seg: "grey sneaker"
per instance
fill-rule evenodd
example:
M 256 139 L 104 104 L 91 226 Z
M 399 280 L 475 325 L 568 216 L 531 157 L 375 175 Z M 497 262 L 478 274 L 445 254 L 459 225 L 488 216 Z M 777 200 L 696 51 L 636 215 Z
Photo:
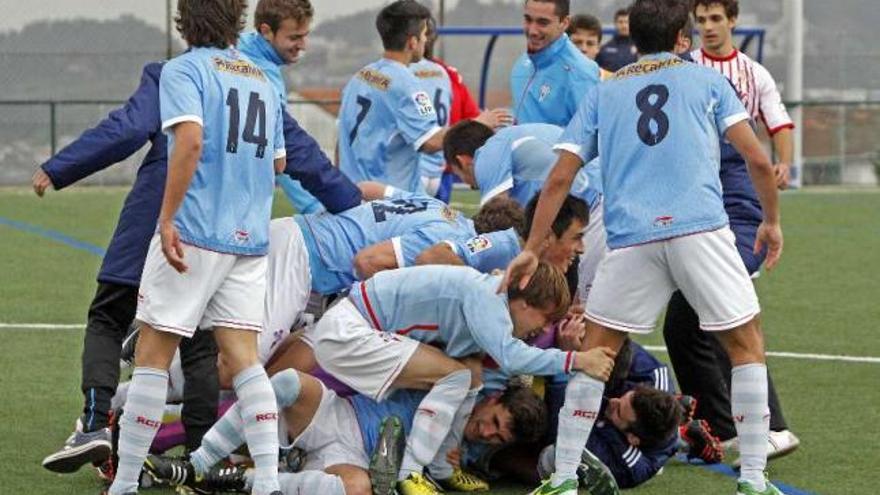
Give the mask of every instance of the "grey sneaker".
M 42 466 L 51 471 L 59 473 L 71 473 L 76 471 L 82 466 L 88 463 L 99 465 L 110 457 L 112 449 L 112 435 L 109 428 L 104 428 L 91 432 L 86 433 L 82 431 L 82 420 L 77 419 L 75 431 L 69 436 L 64 445 L 60 450 L 46 457 L 42 462 Z
M 397 479 L 405 448 L 405 439 L 402 421 L 399 417 L 393 415 L 384 419 L 380 429 L 378 442 L 370 460 L 369 473 L 371 479 L 373 495 L 394 495 Z

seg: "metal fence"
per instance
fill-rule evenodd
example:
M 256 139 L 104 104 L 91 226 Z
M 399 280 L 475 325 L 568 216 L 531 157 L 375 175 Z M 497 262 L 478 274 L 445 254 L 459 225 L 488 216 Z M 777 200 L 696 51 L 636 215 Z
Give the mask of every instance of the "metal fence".
M 800 103 L 789 102 L 788 107 L 803 106 L 804 113 L 802 130 L 804 147 L 803 185 L 874 185 L 880 175 L 880 109 L 880 101 L 851 102 L 809 101 Z M 0 185 L 23 185 L 28 183 L 36 167 L 101 119 L 122 101 L 43 100 L 0 101 Z M 288 105 L 291 111 L 305 129 L 313 135 L 330 156 L 335 145 L 335 117 L 320 108 L 335 104 L 336 100 L 291 100 Z M 85 180 L 85 184 L 122 185 L 132 183 L 138 165 L 146 150 L 141 150 L 132 157 Z

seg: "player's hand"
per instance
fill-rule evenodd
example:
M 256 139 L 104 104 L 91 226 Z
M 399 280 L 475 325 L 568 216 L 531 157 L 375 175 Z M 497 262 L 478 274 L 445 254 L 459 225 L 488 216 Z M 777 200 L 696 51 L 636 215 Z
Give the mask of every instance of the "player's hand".
M 460 466 L 461 454 L 460 448 L 457 447 L 452 449 L 447 452 L 446 459 L 452 467 L 456 469 L 460 469 L 461 465 Z
M 778 189 L 783 190 L 787 189 L 791 178 L 790 173 L 790 164 L 781 162 L 774 165 L 776 185 Z
M 580 351 L 586 332 L 585 321 L 583 315 L 576 315 L 561 321 L 559 330 L 557 334 L 557 344 L 560 349 L 564 351 Z
M 52 183 L 51 178 L 45 172 L 42 168 L 38 168 L 35 172 L 32 178 L 32 186 L 34 191 L 38 197 L 43 197 L 46 190 L 50 187 L 54 187 Z
M 766 247 L 767 253 L 765 260 L 765 266 L 768 270 L 772 270 L 778 262 L 781 256 L 783 248 L 783 235 L 779 224 L 769 224 L 763 221 L 758 227 L 754 249 L 754 253 L 758 254 Z
M 164 222 L 160 222 L 160 226 L 159 230 L 163 254 L 168 262 L 174 269 L 180 273 L 184 273 L 188 270 L 188 266 L 184 262 L 184 252 L 179 233 L 171 220 Z
M 584 352 L 577 352 L 574 356 L 574 364 L 573 368 L 581 371 L 594 378 L 604 382 L 609 378 L 615 362 L 616 353 L 607 347 L 597 347 Z
M 538 255 L 528 249 L 524 249 L 521 253 L 514 258 L 506 269 L 504 277 L 497 293 L 506 293 L 509 286 L 513 283 L 518 283 L 519 289 L 524 289 L 537 269 L 539 261 Z
M 475 118 L 475 120 L 493 129 L 500 127 L 512 125 L 513 121 L 513 116 L 506 108 L 497 108 L 495 109 L 485 110 Z

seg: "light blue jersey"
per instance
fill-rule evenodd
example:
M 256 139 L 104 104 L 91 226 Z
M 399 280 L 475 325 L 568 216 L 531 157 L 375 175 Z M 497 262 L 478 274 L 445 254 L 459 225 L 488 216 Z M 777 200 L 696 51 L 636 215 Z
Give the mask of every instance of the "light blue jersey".
M 398 416 L 401 420 L 405 435 L 409 435 L 416 410 L 427 393 L 423 391 L 407 389 L 398 389 L 390 394 L 383 402 L 377 402 L 371 398 L 360 394 L 353 395 L 348 398 L 354 410 L 362 436 L 365 451 L 368 457 L 372 455 L 378 443 L 380 428 L 383 420 L 392 415 Z
M 396 191 L 390 199 L 372 201 L 335 215 L 325 214 L 293 216 L 303 233 L 309 254 L 313 290 L 322 294 L 333 294 L 350 287 L 357 279 L 353 266 L 353 259 L 361 249 L 383 241 L 392 240 L 399 268 L 413 265 L 417 256 L 425 249 L 446 239 L 456 239 L 475 235 L 472 221 L 443 202 L 422 194 Z
M 442 66 L 424 57 L 422 60 L 409 66 L 410 70 L 420 82 L 425 91 L 431 96 L 436 118 L 436 126 L 445 127 L 448 123 L 452 94 L 451 84 L 448 73 Z M 442 150 L 434 153 L 420 153 L 420 170 L 423 177 L 433 178 L 441 176 L 445 168 L 445 161 Z
M 277 92 L 282 109 L 286 107 L 287 101 L 287 91 L 281 68 L 287 64 L 278 54 L 272 45 L 257 32 L 249 32 L 240 35 L 237 45 L 238 49 L 258 65 L 270 81 Z M 279 175 L 276 179 L 276 183 L 281 186 L 286 196 L 299 213 L 314 213 L 324 210 L 323 205 L 313 196 L 304 189 L 299 181 L 293 179 L 286 175 Z
M 549 375 L 570 371 L 572 354 L 555 349 L 540 349 L 530 346 L 513 336 L 513 323 L 510 316 L 506 296 L 496 293 L 502 277 L 482 274 L 469 267 L 429 265 L 381 272 L 366 281 L 354 284 L 349 296 L 363 315 L 377 330 L 404 335 L 426 344 L 438 346 L 450 357 L 459 358 L 484 353 L 492 357 L 502 369 L 514 374 Z
M 504 270 L 509 264 L 521 251 L 521 241 L 514 227 L 506 230 L 481 234 L 471 238 L 455 240 L 445 240 L 455 253 L 465 264 L 483 273 L 490 273 L 494 270 Z
M 422 87 L 420 82 L 406 66 L 398 62 L 383 58 L 361 69 L 347 84 L 343 90 L 338 122 L 339 164 L 341 171 L 354 182 L 371 180 L 381 182 L 404 190 L 417 192 L 422 190 L 418 151 L 424 143 L 440 129 L 431 96 Z
M 668 52 L 647 56 L 620 70 L 585 97 L 578 111 L 556 147 L 577 154 L 585 164 L 599 155 L 605 196 L 604 218 L 609 248 L 620 248 L 720 228 L 728 223 L 722 199 L 719 175 L 719 139 L 730 126 L 750 117 L 728 81 L 714 70 L 684 61 Z
M 513 111 L 517 124 L 540 123 L 550 124 L 565 127 L 577 110 L 580 99 L 599 82 L 599 68 L 597 64 L 583 55 L 571 42 L 566 34 L 562 36 L 539 52 L 521 55 L 514 63 L 510 79 L 511 94 L 513 101 Z
M 525 124 L 503 128 L 487 140 L 474 154 L 474 173 L 477 185 L 480 191 L 482 205 L 499 194 L 507 192 L 509 196 L 523 207 L 541 190 L 558 157 L 552 148 L 564 131 L 561 127 L 547 124 Z M 592 208 L 597 202 L 600 194 L 592 184 L 590 175 L 594 174 L 593 179 L 598 178 L 598 167 L 581 169 L 576 177 L 571 189 L 573 195 L 585 201 Z
M 268 232 L 274 185 L 273 159 L 285 156 L 281 111 L 275 91 L 263 72 L 246 57 L 234 48 L 224 49 L 197 47 L 169 61 L 163 68 L 160 80 L 160 109 L 163 131 L 168 134 L 168 155 L 173 156 L 175 141 L 172 126 L 182 122 L 197 122 L 203 129 L 202 152 L 193 178 L 174 220 L 183 242 L 219 252 L 243 255 L 265 255 L 268 247 Z

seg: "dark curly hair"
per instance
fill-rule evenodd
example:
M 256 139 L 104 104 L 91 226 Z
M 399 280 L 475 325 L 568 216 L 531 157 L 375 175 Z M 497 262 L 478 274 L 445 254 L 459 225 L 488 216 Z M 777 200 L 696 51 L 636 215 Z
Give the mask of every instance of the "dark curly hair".
M 512 430 L 516 443 L 535 443 L 543 437 L 547 429 L 547 408 L 543 401 L 537 396 L 531 388 L 523 384 L 515 384 L 511 383 L 499 398 L 499 402 L 510 412 L 513 418 Z
M 239 32 L 245 27 L 245 20 L 244 16 L 247 5 L 246 0 L 178 0 L 177 13 L 174 19 L 177 29 L 190 47 L 214 47 L 223 49 L 235 44 L 238 38 Z
M 672 394 L 644 385 L 639 385 L 634 390 L 634 395 L 632 401 L 632 407 L 636 416 L 636 420 L 627 430 L 638 437 L 640 441 L 639 447 L 644 450 L 653 450 L 661 447 L 671 440 L 681 422 L 683 412 L 682 407 Z

